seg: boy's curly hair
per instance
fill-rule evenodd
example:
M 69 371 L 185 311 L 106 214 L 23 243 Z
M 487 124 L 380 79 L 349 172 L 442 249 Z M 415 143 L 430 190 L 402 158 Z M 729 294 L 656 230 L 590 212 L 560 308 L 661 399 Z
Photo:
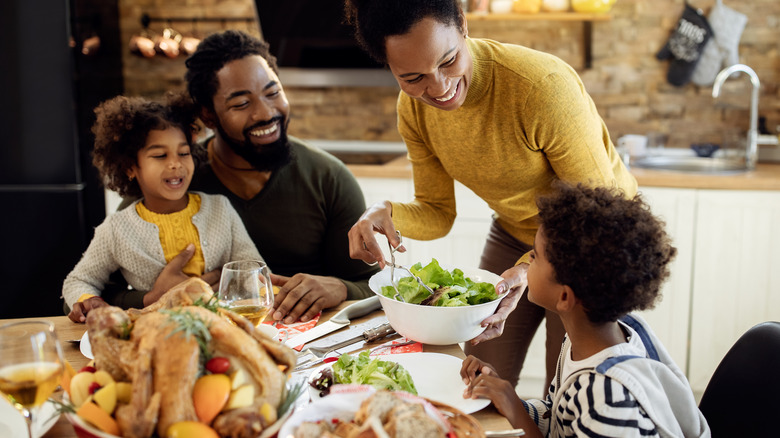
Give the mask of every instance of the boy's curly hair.
M 198 128 L 195 124 L 197 109 L 191 99 L 182 93 L 174 94 L 167 95 L 168 101 L 167 105 L 137 97 L 118 96 L 103 102 L 95 108 L 96 120 L 92 128 L 95 138 L 93 153 L 93 163 L 96 167 L 105 186 L 122 196 L 138 197 L 143 196 L 137 180 L 130 181 L 126 173 L 137 163 L 137 154 L 144 147 L 148 133 L 152 130 L 162 130 L 172 127 L 181 129 L 190 145 L 194 157 L 198 156 L 198 145 L 194 143 L 193 138 Z
M 217 74 L 228 62 L 240 59 L 253 55 L 258 55 L 264 58 L 272 70 L 278 74 L 278 69 L 276 59 L 269 51 L 269 46 L 266 42 L 241 31 L 233 30 L 229 30 L 210 35 L 200 42 L 196 50 L 185 62 L 187 69 L 185 77 L 189 94 L 196 103 L 208 109 L 213 111 L 213 98 L 219 86 Z
M 660 286 L 669 275 L 668 265 L 677 253 L 664 229 L 665 224 L 651 213 L 649 206 L 639 194 L 628 200 L 619 189 L 600 187 L 593 188 L 580 184 L 576 185 L 555 181 L 553 194 L 538 198 L 539 218 L 547 242 L 544 251 L 554 270 L 558 283 L 570 286 L 581 301 L 589 320 L 595 323 L 611 322 L 631 311 L 652 308 L 660 295 Z
M 346 21 L 354 27 L 356 40 L 372 58 L 382 64 L 387 64 L 387 57 L 385 45 L 387 37 L 406 34 L 413 26 L 424 18 L 429 17 L 433 18 L 439 22 L 456 26 L 462 33 L 464 29 L 464 22 L 458 0 L 345 0 L 345 13 Z

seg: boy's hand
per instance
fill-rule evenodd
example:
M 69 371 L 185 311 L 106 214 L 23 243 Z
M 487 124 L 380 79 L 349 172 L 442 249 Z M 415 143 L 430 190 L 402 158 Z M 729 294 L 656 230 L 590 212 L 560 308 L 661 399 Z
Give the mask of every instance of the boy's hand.
M 73 322 L 80 323 L 84 323 L 86 319 L 87 314 L 93 309 L 110 305 L 100 297 L 96 296 L 74 304 L 68 316 Z
M 464 393 L 464 398 L 470 398 L 475 399 L 480 398 L 489 399 L 500 413 L 505 416 L 513 427 L 528 427 L 523 420 L 523 413 L 527 418 L 527 414 L 521 400 L 515 391 L 515 388 L 507 381 L 496 376 L 492 375 L 480 374 L 470 383 Z
M 472 355 L 470 355 L 463 361 L 460 373 L 463 380 L 464 384 L 468 385 L 481 374 L 495 376 L 499 375 L 491 365 L 479 359 Z M 463 398 L 469 398 L 465 394 Z

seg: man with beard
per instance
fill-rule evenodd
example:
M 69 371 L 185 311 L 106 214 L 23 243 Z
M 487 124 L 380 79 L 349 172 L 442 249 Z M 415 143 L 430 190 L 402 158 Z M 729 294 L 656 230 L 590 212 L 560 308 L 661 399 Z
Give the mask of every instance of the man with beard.
M 287 135 L 290 108 L 278 76 L 275 58 L 269 53 L 267 44 L 242 32 L 229 30 L 205 38 L 187 61 L 186 79 L 189 93 L 201 111 L 201 121 L 216 133 L 203 142 L 209 158 L 194 174 L 191 190 L 226 196 L 239 214 L 250 236 L 273 272 L 272 281 L 280 288 L 274 305 L 273 318 L 288 323 L 298 320 L 308 321 L 323 309 L 335 306 L 347 299 L 359 299 L 372 295 L 367 279 L 379 269 L 349 257 L 347 232 L 365 209 L 364 197 L 355 179 L 346 166 L 334 157 Z M 179 269 L 192 255 L 186 249 L 170 262 L 149 292 L 124 291 L 114 294 L 113 304 L 123 307 L 140 307 L 154 301 L 165 291 L 187 277 Z M 210 272 L 202 277 L 215 287 L 219 273 Z

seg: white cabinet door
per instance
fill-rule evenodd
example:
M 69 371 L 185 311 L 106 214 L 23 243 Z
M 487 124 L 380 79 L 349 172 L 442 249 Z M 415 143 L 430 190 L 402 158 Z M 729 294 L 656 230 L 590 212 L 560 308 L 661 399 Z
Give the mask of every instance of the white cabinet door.
M 691 325 L 689 378 L 695 392 L 703 391 L 720 360 L 739 337 L 752 326 L 768 320 L 780 320 L 780 270 L 777 265 L 780 260 L 780 193 L 763 191 L 741 191 L 701 190 L 698 195 L 693 281 L 692 321 Z
M 640 187 L 639 191 L 651 207 L 652 213 L 666 222 L 666 231 L 670 235 L 677 250 L 677 255 L 670 265 L 670 278 L 663 284 L 661 301 L 657 303 L 654 309 L 639 313 L 645 318 L 677 364 L 683 371 L 687 371 L 688 338 L 691 295 L 691 272 L 693 264 L 694 231 L 693 227 L 695 215 L 696 193 L 695 189 L 687 189 Z

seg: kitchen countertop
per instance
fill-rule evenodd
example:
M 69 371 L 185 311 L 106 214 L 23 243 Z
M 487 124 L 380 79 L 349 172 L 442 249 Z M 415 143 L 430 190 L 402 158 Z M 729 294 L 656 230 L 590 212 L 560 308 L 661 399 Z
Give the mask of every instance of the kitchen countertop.
M 780 190 L 780 164 L 759 163 L 756 170 L 749 172 L 720 175 L 710 175 L 698 173 L 632 168 L 631 172 L 636 178 L 640 186 L 678 188 L 737 190 Z M 351 165 L 347 166 L 356 177 L 381 178 L 411 178 L 411 163 L 403 156 L 382 165 Z

